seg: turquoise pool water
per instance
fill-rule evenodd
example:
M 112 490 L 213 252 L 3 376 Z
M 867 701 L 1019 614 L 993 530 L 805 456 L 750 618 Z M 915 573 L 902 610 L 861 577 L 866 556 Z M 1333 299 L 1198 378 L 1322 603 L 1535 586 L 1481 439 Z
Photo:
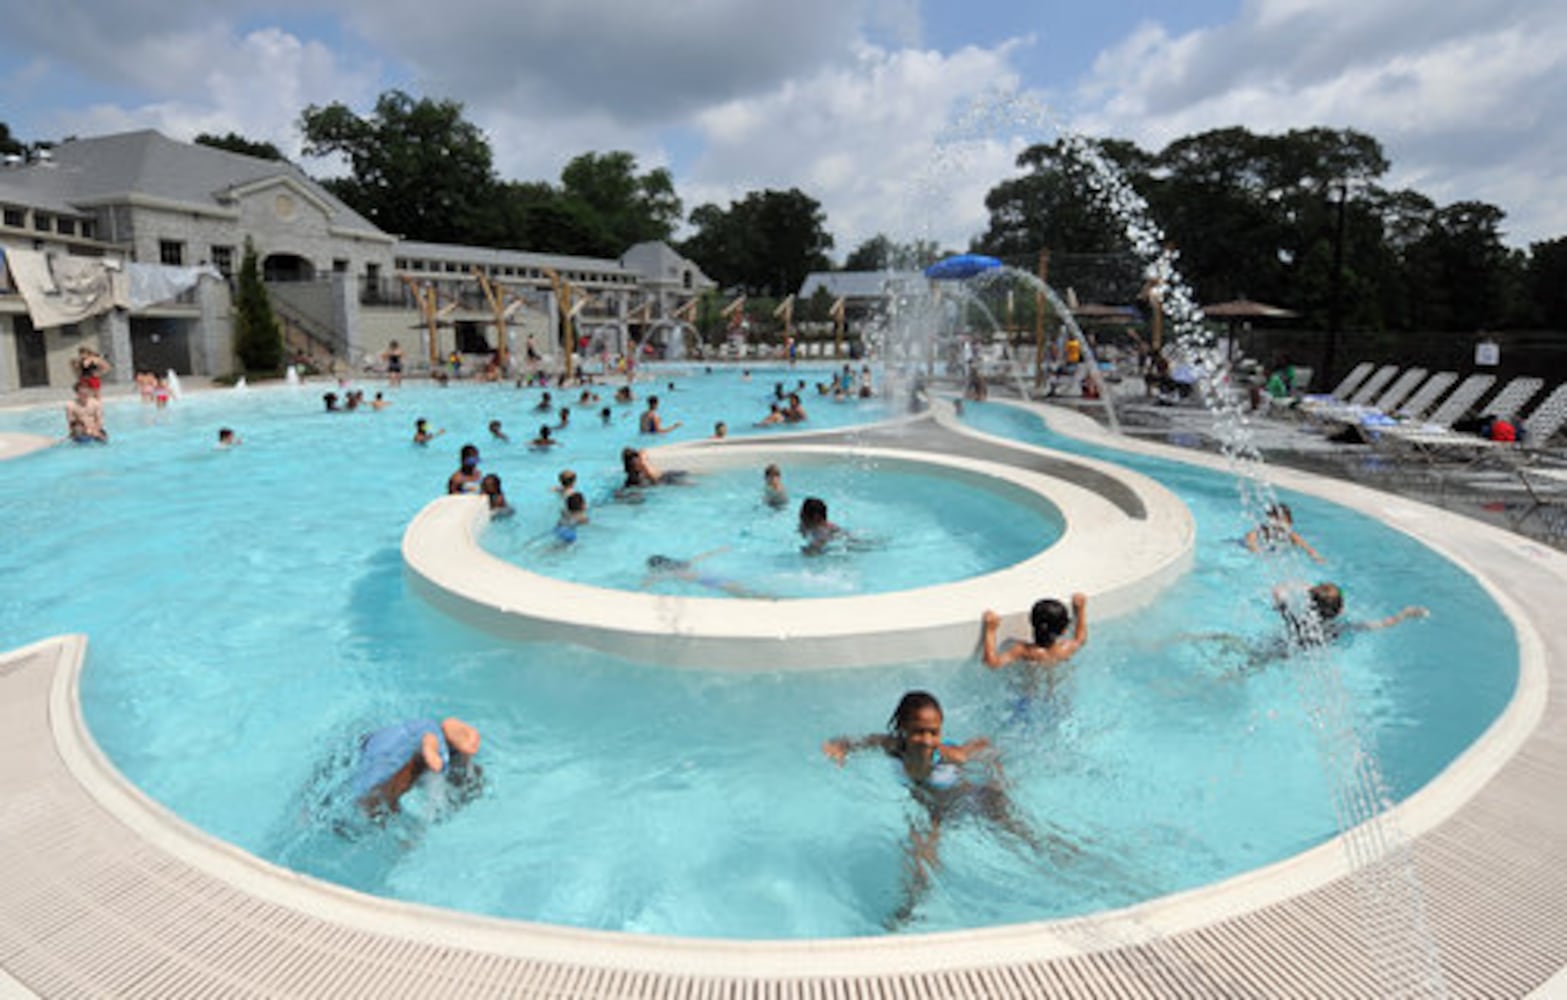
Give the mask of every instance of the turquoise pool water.
M 924 687 L 943 699 L 949 738 L 989 734 L 1002 753 L 1017 813 L 1071 848 L 1036 858 L 977 821 L 954 824 L 942 840 L 942 868 L 909 929 L 957 929 L 1092 912 L 1196 886 L 1291 855 L 1337 832 L 1300 680 L 1287 662 L 1238 678 L 1232 646 L 1190 637 L 1220 631 L 1263 645 L 1277 630 L 1266 599 L 1267 571 L 1238 544 L 1244 525 L 1227 478 L 1173 464 L 1113 456 L 1163 481 L 1191 505 L 1201 534 L 1195 569 L 1152 607 L 1130 619 L 1093 623 L 1089 649 L 1045 691 L 967 661 L 789 675 L 658 670 L 561 644 L 511 644 L 461 627 L 408 592 L 397 547 L 408 519 L 441 490 L 463 440 L 475 439 L 523 512 L 554 509 L 554 473 L 571 463 L 591 491 L 618 483 L 618 448 L 636 440 L 628 407 L 609 428 L 578 425 L 555 455 L 484 440 L 488 418 L 520 430 L 538 391 L 463 386 L 398 390 L 384 413 L 322 414 L 317 390 L 202 393 L 158 414 L 135 403 L 109 405 L 109 448 L 55 448 L 0 465 L 0 506 L 9 532 L 1 552 L 0 645 L 10 648 L 63 631 L 90 635 L 83 704 L 95 737 L 133 782 L 198 826 L 263 857 L 373 893 L 490 914 L 598 928 L 700 936 L 789 937 L 879 934 L 897 902 L 912 802 L 884 759 L 861 755 L 839 770 L 820 755 L 824 738 L 878 731 L 904 689 Z M 1375 617 L 1417 601 L 1434 608 L 1431 619 L 1351 638 L 1334 655 L 1359 727 L 1399 797 L 1428 782 L 1501 711 L 1516 684 L 1517 644 L 1493 603 L 1469 576 L 1394 530 L 1328 504 L 1292 496 L 1299 526 L 1331 560 L 1322 571 L 1345 583 L 1351 617 Z M 455 813 L 437 807 L 439 788 L 417 789 L 388 828 L 333 833 L 334 810 L 315 801 L 324 767 L 377 725 L 424 714 L 459 714 L 483 732 L 484 795 Z M 682 376 L 664 411 L 704 420 L 755 413 L 762 390 L 729 372 Z M 984 406 L 969 411 L 976 426 L 1071 448 L 1032 419 Z M 0 427 L 58 433 L 59 412 L 0 415 Z M 412 419 L 423 414 L 448 433 L 427 450 L 408 444 Z M 879 416 L 858 406 L 812 408 L 813 425 Z M 216 429 L 227 424 L 246 438 L 239 450 L 214 451 Z
M 754 468 L 715 470 L 690 476 L 675 485 L 637 491 L 596 495 L 589 507 L 589 524 L 578 527 L 567 545 L 555 531 L 556 510 L 532 511 L 492 522 L 481 538 L 484 549 L 535 572 L 593 586 L 707 597 L 813 598 L 888 592 L 957 581 L 1002 569 L 1034 556 L 1061 538 L 1062 520 L 1055 509 L 933 472 L 921 473 L 851 458 L 837 465 L 783 460 L 779 460 L 788 501 L 774 507 L 763 499 L 762 461 Z M 828 501 L 830 518 L 848 533 L 817 555 L 804 555 L 798 526 L 800 503 L 811 495 Z M 697 559 L 686 573 L 651 571 L 647 560 L 661 556 L 686 561 Z

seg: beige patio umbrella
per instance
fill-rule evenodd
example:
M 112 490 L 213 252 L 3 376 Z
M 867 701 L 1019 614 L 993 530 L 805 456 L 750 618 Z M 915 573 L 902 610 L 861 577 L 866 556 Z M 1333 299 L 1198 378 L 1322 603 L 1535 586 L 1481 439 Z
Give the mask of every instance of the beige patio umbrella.
M 1238 328 L 1242 321 L 1256 319 L 1287 319 L 1299 317 L 1298 312 L 1249 299 L 1237 299 L 1200 307 L 1206 318 L 1226 319 L 1229 329 L 1229 357 L 1233 361 L 1236 345 Z

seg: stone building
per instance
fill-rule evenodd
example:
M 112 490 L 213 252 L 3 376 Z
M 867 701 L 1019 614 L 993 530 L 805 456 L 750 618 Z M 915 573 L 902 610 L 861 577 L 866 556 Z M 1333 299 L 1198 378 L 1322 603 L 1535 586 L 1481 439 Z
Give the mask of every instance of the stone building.
M 235 274 L 248 239 L 254 247 L 289 350 L 356 371 L 375 363 L 390 342 L 397 339 L 415 363 L 454 351 L 476 355 L 532 341 L 545 357 L 559 355 L 564 318 L 599 348 L 623 350 L 693 297 L 714 287 L 701 271 L 662 243 L 633 246 L 620 261 L 408 241 L 379 229 L 293 165 L 176 141 L 150 130 L 65 141 L 29 163 L 11 158 L 0 171 L 0 251 L 39 252 L 50 258 L 99 258 L 110 270 L 144 263 L 180 268 L 207 264 L 225 279 Z M 42 329 L 0 266 L 0 391 L 70 383 L 69 359 L 82 343 L 102 351 L 115 367 L 110 379 L 127 381 L 137 369 L 220 376 L 234 371 L 230 282 L 210 278 L 170 300 L 111 310 L 82 321 Z

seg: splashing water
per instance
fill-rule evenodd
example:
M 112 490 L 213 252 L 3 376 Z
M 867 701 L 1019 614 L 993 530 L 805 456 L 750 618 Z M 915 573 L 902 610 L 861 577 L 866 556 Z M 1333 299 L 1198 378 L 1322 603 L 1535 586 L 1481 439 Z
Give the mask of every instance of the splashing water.
M 178 400 L 183 396 L 181 383 L 178 374 L 172 369 L 167 369 L 165 379 L 171 395 L 173 399 Z
M 296 389 L 301 386 L 301 380 L 297 368 L 293 364 L 286 367 L 284 383 L 289 387 Z
M 1355 727 L 1353 712 L 1320 617 L 1303 608 L 1290 608 L 1304 628 L 1290 631 L 1292 652 L 1305 668 L 1296 670 L 1301 696 L 1311 713 L 1325 770 L 1334 780 L 1334 808 L 1361 905 L 1358 913 L 1372 957 L 1384 977 L 1380 985 L 1391 996 L 1444 996 L 1448 994 L 1425 910 L 1423 894 L 1405 836 L 1388 812 L 1392 801 L 1377 759 Z M 1262 520 L 1277 497 L 1261 473 L 1263 458 L 1252 437 L 1244 413 L 1212 334 L 1202 324 L 1203 314 L 1176 268 L 1178 256 L 1151 218 L 1147 204 L 1092 141 L 1081 135 L 1063 134 L 1063 147 L 1089 168 L 1087 178 L 1096 199 L 1119 220 L 1135 252 L 1145 264 L 1148 284 L 1175 330 L 1174 361 L 1187 364 L 1199 375 L 1197 386 L 1204 405 L 1213 413 L 1223 455 L 1237 478 L 1242 514 L 1251 524 Z M 1275 556 L 1280 583 L 1290 576 L 1299 555 L 1293 552 Z

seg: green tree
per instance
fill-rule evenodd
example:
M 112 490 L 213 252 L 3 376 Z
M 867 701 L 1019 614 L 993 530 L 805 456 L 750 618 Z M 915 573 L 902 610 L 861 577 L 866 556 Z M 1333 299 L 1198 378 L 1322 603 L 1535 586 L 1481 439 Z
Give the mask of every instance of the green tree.
M 843 271 L 920 270 L 946 255 L 934 242 L 927 240 L 916 240 L 911 243 L 899 243 L 880 233 L 865 241 L 849 254 L 845 261 Z
M 638 176 L 635 157 L 630 152 L 617 151 L 606 154 L 585 153 L 573 159 L 562 171 L 560 195 L 570 209 L 584 219 L 591 218 L 603 241 L 591 255 L 614 257 L 636 243 L 669 239 L 682 215 L 681 201 L 676 195 L 672 178 L 667 169 L 659 168 Z
M 1040 249 L 1054 251 L 1050 281 L 1058 287 L 1075 287 L 1084 297 L 1128 302 L 1142 284 L 1141 268 L 1127 253 L 1130 247 L 1123 222 L 1094 193 L 1092 170 L 1070 143 L 1058 142 L 1024 149 L 1016 161 L 1023 175 L 1003 181 L 986 194 L 986 206 L 990 214 L 988 230 L 973 243 L 973 250 L 1032 267 Z M 1118 140 L 1094 140 L 1099 152 L 1125 172 L 1132 185 L 1147 198 L 1150 156 L 1133 144 Z
M 194 143 L 261 159 L 286 162 L 286 158 L 276 145 L 267 141 L 253 141 L 231 131 L 222 135 L 207 133 L 198 134 L 194 139 Z
M 256 250 L 251 240 L 247 237 L 238 277 L 238 290 L 233 312 L 234 318 L 235 351 L 241 366 L 247 372 L 274 371 L 281 367 L 283 359 L 283 345 L 280 331 L 272 312 L 260 274 Z
M 1529 261 L 1527 267 L 1527 292 L 1534 321 L 1560 331 L 1567 330 L 1567 236 L 1531 244 Z
M 343 155 L 349 162 L 352 175 L 323 182 L 332 192 L 384 230 L 417 239 L 441 242 L 465 242 L 477 234 L 496 231 L 485 219 L 491 209 L 496 187 L 491 149 L 481 130 L 463 118 L 461 103 L 414 98 L 395 89 L 379 96 L 373 115 L 363 119 L 341 103 L 307 107 L 300 117 L 305 156 Z
M 1413 329 L 1469 332 L 1499 325 L 1515 310 L 1508 296 L 1510 285 L 1509 269 L 1517 265 L 1500 240 L 1500 228 L 1505 212 L 1484 202 L 1464 201 L 1438 209 L 1430 217 L 1428 230 L 1407 249 L 1405 259 L 1408 276 L 1409 316 Z
M 834 245 L 820 204 L 798 189 L 752 192 L 725 209 L 710 204 L 697 207 L 688 220 L 696 232 L 681 247 L 682 252 L 726 288 L 742 288 L 749 294 L 781 297 L 796 291 L 810 272 L 828 270 L 831 264 L 826 252 Z
M 0 121 L 0 155 L 26 155 L 28 148 L 26 144 L 14 138 L 7 123 Z

